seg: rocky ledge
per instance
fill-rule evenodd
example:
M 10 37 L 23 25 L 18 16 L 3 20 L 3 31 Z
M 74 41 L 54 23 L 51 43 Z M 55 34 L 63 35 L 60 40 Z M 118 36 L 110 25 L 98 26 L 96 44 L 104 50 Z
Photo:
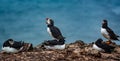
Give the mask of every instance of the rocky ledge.
M 40 45 L 39 45 L 32 50 L 33 51 L 26 52 L 22 52 L 14 54 L 10 54 L 2 53 L 1 51 L 0 56 L 0 61 L 120 61 L 120 46 L 118 45 L 117 44 L 115 49 L 112 53 L 108 53 L 100 52 L 96 50 L 92 49 L 92 43 L 88 44 L 87 44 L 80 40 L 77 41 L 73 43 L 71 43 L 66 45 L 66 49 L 62 50 L 53 50 L 45 49 Z

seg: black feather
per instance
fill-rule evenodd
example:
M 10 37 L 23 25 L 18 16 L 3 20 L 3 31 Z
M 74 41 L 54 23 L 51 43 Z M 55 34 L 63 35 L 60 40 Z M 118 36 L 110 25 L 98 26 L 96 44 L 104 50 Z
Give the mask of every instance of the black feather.
M 13 39 L 9 39 L 7 40 L 3 43 L 3 47 L 12 47 L 18 49 L 19 49 L 23 46 L 24 42 L 19 41 L 21 42 L 15 41 Z M 14 43 L 12 45 L 8 42 L 11 41 Z
M 113 46 L 108 45 L 105 43 L 103 43 L 103 40 L 101 38 L 99 39 L 94 43 L 100 48 L 101 48 L 106 52 L 111 53 L 112 51 L 115 47 Z
M 55 45 L 63 45 L 65 42 L 65 40 L 58 40 L 60 41 L 54 40 L 46 40 L 48 41 L 44 41 L 43 44 L 44 45 L 54 46 Z

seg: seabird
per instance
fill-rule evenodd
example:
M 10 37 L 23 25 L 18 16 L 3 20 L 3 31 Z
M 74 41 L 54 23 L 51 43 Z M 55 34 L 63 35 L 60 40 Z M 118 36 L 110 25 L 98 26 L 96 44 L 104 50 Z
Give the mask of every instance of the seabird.
M 7 40 L 3 43 L 2 50 L 7 53 L 16 53 L 20 51 L 21 50 L 24 43 L 25 42 L 20 41 L 20 42 L 12 40 L 14 39 L 9 39 Z
M 44 42 L 43 41 L 43 46 L 47 49 L 65 49 L 65 40 L 63 39 L 61 39 L 58 41 L 54 39 L 55 40 L 48 40 Z
M 48 18 L 46 18 L 47 22 L 46 20 L 47 28 L 47 30 L 50 35 L 55 39 L 57 40 L 64 39 L 64 37 L 62 35 L 61 31 L 59 30 L 60 29 L 55 26 L 54 25 L 54 21 L 52 19 Z
M 107 43 L 108 42 L 111 43 L 111 40 L 120 40 L 118 38 L 119 36 L 115 34 L 112 30 L 112 28 L 111 30 L 108 26 L 108 24 L 107 20 L 103 20 L 101 31 L 101 33 L 104 37 L 108 39 Z
M 95 40 L 95 43 L 93 45 L 93 49 L 95 49 L 99 51 L 105 51 L 107 53 L 111 53 L 112 51 L 115 47 L 109 45 L 104 42 L 103 41 L 100 37 L 96 42 Z

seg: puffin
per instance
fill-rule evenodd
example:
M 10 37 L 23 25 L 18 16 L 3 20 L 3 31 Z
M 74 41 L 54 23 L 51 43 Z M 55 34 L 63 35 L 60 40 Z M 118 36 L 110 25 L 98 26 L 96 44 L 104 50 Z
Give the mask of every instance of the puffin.
M 46 18 L 47 30 L 47 31 L 53 38 L 54 39 L 58 41 L 61 39 L 65 39 L 65 36 L 64 38 L 59 28 L 54 25 L 54 21 L 52 19 L 48 18 Z
M 119 40 L 118 37 L 120 37 L 120 36 L 116 35 L 113 30 L 108 27 L 108 21 L 104 19 L 102 24 L 101 33 L 106 39 L 107 39 L 109 40 L 105 43 L 109 44 L 113 42 L 110 40 Z
M 19 41 L 14 41 L 13 39 L 9 39 L 7 40 L 3 43 L 2 50 L 3 51 L 7 53 L 16 53 L 21 51 L 22 47 L 24 44 L 25 43 L 21 41 L 17 42 Z
M 107 44 L 104 42 L 103 41 L 100 37 L 96 42 L 95 40 L 95 43 L 93 45 L 93 49 L 95 49 L 99 51 L 103 51 L 107 53 L 111 53 L 114 49 L 115 47 Z
M 47 40 L 42 43 L 43 46 L 47 49 L 65 49 L 65 40 L 63 39 L 61 39 L 58 41 L 54 39 L 55 40 Z

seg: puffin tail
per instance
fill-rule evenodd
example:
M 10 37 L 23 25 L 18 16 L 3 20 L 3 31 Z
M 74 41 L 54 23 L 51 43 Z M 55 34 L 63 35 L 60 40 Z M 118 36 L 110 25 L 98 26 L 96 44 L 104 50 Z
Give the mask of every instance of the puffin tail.
M 120 36 L 116 36 L 118 37 L 118 41 L 120 41 Z
M 120 41 L 119 37 L 118 40 L 119 41 Z
M 117 37 L 119 42 L 120 40 L 120 38 L 119 40 L 120 36 L 118 34 Z
M 117 37 L 120 37 L 120 36 L 117 35 Z
M 66 37 L 63 37 L 63 39 L 66 39 Z

